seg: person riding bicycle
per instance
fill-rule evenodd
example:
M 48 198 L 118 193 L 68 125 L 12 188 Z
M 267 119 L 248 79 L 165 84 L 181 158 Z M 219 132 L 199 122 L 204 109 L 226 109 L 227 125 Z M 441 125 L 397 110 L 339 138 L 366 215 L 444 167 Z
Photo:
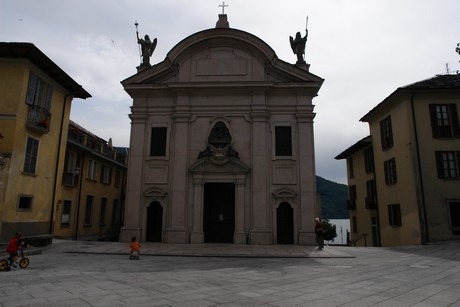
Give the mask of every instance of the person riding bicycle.
M 24 246 L 24 241 L 22 238 L 22 234 L 21 232 L 17 232 L 14 237 L 11 238 L 7 246 L 6 250 L 10 257 L 8 259 L 9 263 L 15 267 L 17 266 L 16 260 L 18 257 L 18 250 Z

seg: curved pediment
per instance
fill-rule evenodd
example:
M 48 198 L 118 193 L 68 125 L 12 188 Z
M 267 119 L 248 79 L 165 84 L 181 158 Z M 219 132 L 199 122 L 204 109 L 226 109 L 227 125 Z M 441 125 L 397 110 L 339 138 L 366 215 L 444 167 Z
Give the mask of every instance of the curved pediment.
M 273 197 L 277 199 L 290 199 L 298 197 L 296 196 L 298 195 L 294 192 L 288 189 L 283 188 L 277 190 L 272 193 Z
M 245 174 L 249 172 L 249 167 L 241 161 L 237 159 L 231 157 L 223 164 L 216 163 L 212 161 L 212 159 L 208 157 L 205 157 L 198 160 L 190 166 L 190 173 L 204 173 L 211 174 L 209 173 L 218 174 L 224 173 L 227 174 Z
M 156 188 L 151 188 L 143 192 L 145 197 L 150 197 L 155 199 L 162 198 L 166 197 L 167 196 L 167 192 L 163 191 L 162 189 Z
M 254 86 L 261 86 L 270 87 L 279 82 L 289 82 L 291 87 L 293 82 L 303 83 L 304 88 L 307 81 L 312 87 L 320 87 L 323 79 L 296 65 L 279 60 L 273 49 L 261 39 L 249 33 L 240 30 L 228 28 L 216 28 L 202 31 L 189 36 L 178 43 L 167 55 L 164 61 L 144 70 L 122 82 L 126 89 L 131 85 L 137 84 L 154 85 L 155 90 L 163 86 L 171 88 L 186 88 L 192 86 L 196 88 L 200 86 L 213 87 L 222 86 L 222 82 L 246 82 L 245 86 L 250 86 L 249 82 L 257 82 Z

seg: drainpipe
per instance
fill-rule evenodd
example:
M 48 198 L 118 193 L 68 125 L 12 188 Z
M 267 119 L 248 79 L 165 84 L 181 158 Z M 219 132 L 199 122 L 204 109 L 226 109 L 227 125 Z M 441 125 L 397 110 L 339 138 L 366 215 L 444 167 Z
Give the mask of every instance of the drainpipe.
M 84 149 L 81 159 L 81 163 L 79 177 L 79 183 L 77 199 L 77 201 L 76 222 L 74 240 L 77 241 L 78 239 L 78 235 L 79 219 L 80 215 L 81 199 L 82 188 L 83 178 L 83 174 L 86 156 L 86 152 Z
M 417 164 L 418 169 L 420 174 L 419 178 L 420 180 L 420 189 L 421 203 L 419 206 L 419 219 L 421 226 L 422 240 L 422 244 L 429 243 L 429 231 L 427 223 L 427 216 L 425 202 L 424 183 L 423 181 L 422 168 L 420 156 L 419 143 L 417 125 L 414 106 L 414 98 L 416 94 L 414 91 L 411 96 L 411 107 L 412 117 L 415 135 L 416 148 Z
M 58 145 L 57 157 L 56 162 L 54 178 L 53 189 L 52 200 L 50 216 L 49 228 L 49 232 L 48 232 L 51 236 L 54 232 L 54 225 L 53 225 L 56 196 L 57 183 L 59 167 L 60 153 L 61 152 L 62 138 L 64 126 L 65 113 L 66 107 L 66 102 L 67 98 L 73 96 L 71 95 L 64 95 L 63 103 L 63 107 L 61 116 L 61 120 L 59 136 Z

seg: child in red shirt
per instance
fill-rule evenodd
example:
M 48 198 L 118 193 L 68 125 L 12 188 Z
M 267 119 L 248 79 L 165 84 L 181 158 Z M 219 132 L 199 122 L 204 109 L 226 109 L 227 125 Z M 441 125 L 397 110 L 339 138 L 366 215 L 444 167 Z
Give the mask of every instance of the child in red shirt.
M 134 259 L 139 260 L 139 253 L 141 245 L 137 240 L 136 237 L 132 237 L 131 239 L 130 250 L 130 255 L 129 259 L 132 260 Z

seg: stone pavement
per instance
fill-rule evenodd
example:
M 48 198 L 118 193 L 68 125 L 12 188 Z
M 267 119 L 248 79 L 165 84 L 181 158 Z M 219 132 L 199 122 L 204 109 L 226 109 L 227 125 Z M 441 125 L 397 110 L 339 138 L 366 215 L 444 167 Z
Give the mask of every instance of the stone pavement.
M 29 268 L 0 273 L 0 306 L 212 306 L 431 306 L 460 306 L 460 242 L 455 241 L 429 245 L 393 248 L 327 247 L 322 251 L 317 251 L 312 247 L 283 246 L 195 245 L 175 245 L 144 243 L 140 260 L 128 260 L 127 243 L 56 241 L 41 254 L 29 256 L 31 261 Z

